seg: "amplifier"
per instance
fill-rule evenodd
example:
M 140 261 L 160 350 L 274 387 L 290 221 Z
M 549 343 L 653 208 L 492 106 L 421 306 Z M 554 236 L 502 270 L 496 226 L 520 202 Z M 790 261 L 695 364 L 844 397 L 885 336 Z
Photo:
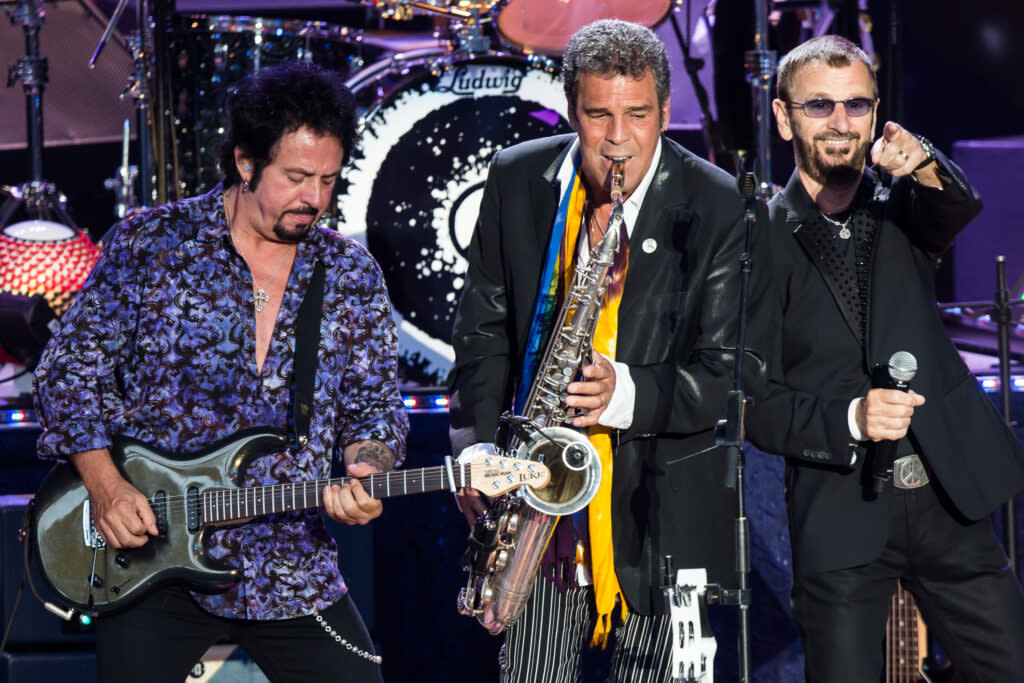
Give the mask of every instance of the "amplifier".
M 95 654 L 89 650 L 78 652 L 29 652 L 25 653 L 9 652 L 5 653 L 0 660 L 0 683 L 96 683 L 97 679 Z

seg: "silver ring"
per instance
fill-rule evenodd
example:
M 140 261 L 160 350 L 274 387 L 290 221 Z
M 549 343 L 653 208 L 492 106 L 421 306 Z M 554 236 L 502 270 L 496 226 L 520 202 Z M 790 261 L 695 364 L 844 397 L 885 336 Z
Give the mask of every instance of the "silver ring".
M 909 159 L 909 154 L 903 151 L 900 151 L 899 154 L 904 160 L 905 161 Z
M 602 407 L 606 405 L 606 399 L 603 393 L 600 394 L 601 402 L 600 406 Z

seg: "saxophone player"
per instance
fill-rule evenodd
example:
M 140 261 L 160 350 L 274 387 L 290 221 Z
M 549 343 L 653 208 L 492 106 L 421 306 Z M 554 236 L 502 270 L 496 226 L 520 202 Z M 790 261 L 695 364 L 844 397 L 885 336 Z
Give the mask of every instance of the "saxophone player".
M 712 427 L 724 415 L 730 380 L 742 234 L 742 202 L 730 177 L 663 135 L 669 120 L 669 69 L 664 45 L 649 28 L 617 20 L 600 20 L 578 30 L 565 50 L 562 75 L 572 133 L 523 143 L 494 155 L 469 253 L 467 277 L 452 336 L 456 359 L 449 377 L 451 433 L 454 452 L 493 440 L 500 415 L 521 402 L 536 370 L 537 348 L 543 350 L 575 261 L 597 243 L 610 223 L 613 158 L 623 169 L 621 239 L 593 341 L 593 360 L 567 388 L 563 403 L 580 413 L 570 425 L 586 432 L 600 457 L 604 473 L 597 493 L 584 511 L 561 518 L 549 542 L 530 596 L 518 618 L 506 628 L 500 662 L 502 682 L 577 682 L 584 647 L 603 647 L 611 656 L 613 681 L 661 681 L 669 678 L 669 622 L 661 600 L 662 557 L 671 553 L 677 567 L 706 567 L 709 581 L 735 586 L 732 529 L 736 499 L 725 487 L 725 464 L 717 452 L 685 458 L 713 444 Z M 472 519 L 486 500 L 467 491 L 459 502 Z

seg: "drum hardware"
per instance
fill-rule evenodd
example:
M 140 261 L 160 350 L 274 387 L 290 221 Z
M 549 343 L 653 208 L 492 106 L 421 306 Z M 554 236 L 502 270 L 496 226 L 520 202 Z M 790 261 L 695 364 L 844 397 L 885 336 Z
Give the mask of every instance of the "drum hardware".
M 117 211 L 119 219 L 132 206 L 149 207 L 157 199 L 153 185 L 155 174 L 152 127 L 150 118 L 151 101 L 148 75 L 152 72 L 152 65 L 153 25 L 151 21 L 148 0 L 137 0 L 137 29 L 125 38 L 133 59 L 134 69 L 125 89 L 120 95 L 122 99 L 131 97 L 137 112 L 139 160 L 135 173 L 140 180 L 140 199 L 137 203 L 132 196 L 125 196 L 124 191 L 133 192 L 133 187 L 125 149 L 128 143 L 129 128 L 126 122 L 122 169 L 121 174 L 125 178 L 118 186 L 104 182 L 106 189 L 114 189 L 118 197 Z M 120 0 L 110 18 L 89 62 L 89 67 L 93 68 L 129 1 Z
M 946 303 L 940 303 L 936 306 L 940 312 L 968 324 L 971 316 L 987 315 L 987 322 L 980 326 L 976 320 L 972 327 L 991 330 L 994 325 L 997 338 L 1001 414 L 1012 430 L 1017 426 L 1013 419 L 1011 407 L 1011 356 L 1019 356 L 1011 346 L 1017 346 L 1016 339 L 1011 340 L 1011 327 L 1015 338 L 1019 332 L 1019 317 L 1024 310 L 1024 300 L 1015 296 L 1011 298 L 1007 280 L 1005 255 L 995 257 L 996 285 L 994 301 L 966 301 Z M 1012 498 L 1004 504 L 1001 517 L 1003 524 L 1004 543 L 1011 570 L 1015 575 L 1020 576 L 1017 558 L 1017 539 L 1015 502 Z M 946 319 L 947 328 L 952 324 L 952 320 Z M 965 348 L 958 343 L 958 348 Z
M 699 77 L 699 72 L 705 65 L 705 60 L 692 56 L 692 40 L 687 40 L 686 35 L 693 35 L 690 28 L 691 5 L 690 0 L 686 0 L 683 6 L 687 22 L 687 30 L 685 34 L 681 28 L 675 12 L 670 14 L 671 25 L 681 50 L 682 60 L 701 111 L 701 121 L 705 144 L 709 161 L 717 164 L 716 158 L 724 151 L 717 123 L 711 111 L 709 98 L 705 88 Z
M 708 620 L 707 605 L 717 600 L 721 593 L 720 585 L 707 583 L 706 568 L 682 569 L 674 572 L 672 556 L 667 554 L 664 558 L 664 576 L 663 591 L 667 613 L 670 619 L 669 633 L 671 658 L 670 680 L 674 683 L 713 683 L 714 658 L 718 648 Z
M 25 35 L 25 57 L 9 65 L 7 87 L 13 87 L 18 80 L 22 82 L 26 100 L 27 139 L 30 156 L 32 180 L 17 186 L 4 186 L 0 189 L 8 196 L 0 208 L 0 227 L 6 226 L 17 210 L 22 207 L 38 220 L 57 221 L 77 231 L 77 226 L 68 212 L 66 196 L 57 189 L 55 185 L 42 179 L 43 123 L 42 96 L 48 82 L 48 60 L 39 54 L 39 34 L 46 15 L 41 0 L 19 0 L 15 8 L 4 6 L 13 24 L 21 24 Z
M 104 187 L 114 192 L 117 201 L 115 205 L 115 213 L 118 219 L 123 219 L 132 210 L 138 208 L 138 204 L 134 190 L 135 182 L 138 176 L 138 166 L 129 164 L 130 136 L 130 121 L 125 119 L 123 125 L 122 154 L 122 163 L 118 168 L 115 176 L 104 181 Z
M 449 4 L 437 4 L 412 0 L 378 0 L 375 4 L 383 17 L 404 20 L 410 19 L 419 13 L 448 18 L 448 39 L 455 52 L 460 55 L 469 56 L 485 53 L 492 49 L 492 39 L 483 33 L 483 25 L 491 23 L 490 10 L 494 2 L 459 2 L 457 7 Z

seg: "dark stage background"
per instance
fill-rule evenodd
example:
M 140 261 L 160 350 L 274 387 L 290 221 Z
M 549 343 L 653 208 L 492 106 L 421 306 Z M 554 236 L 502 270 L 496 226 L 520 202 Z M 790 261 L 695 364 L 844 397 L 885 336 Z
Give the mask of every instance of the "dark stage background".
M 987 200 L 987 209 L 946 257 L 939 273 L 940 298 L 989 298 L 994 290 L 992 257 L 1001 252 L 1007 257 L 1011 289 L 1024 273 L 1024 215 L 1019 198 L 1024 176 L 1024 69 L 1024 3 L 1001 0 L 871 0 L 872 35 L 879 57 L 882 119 L 892 119 L 926 136 L 961 163 Z M 388 500 L 383 517 L 364 530 L 339 529 L 343 570 L 383 657 L 386 681 L 496 682 L 499 640 L 456 612 L 456 595 L 464 580 L 459 565 L 467 529 L 450 496 L 435 494 Z M 753 618 L 754 680 L 765 683 L 802 682 L 802 651 L 788 610 L 791 571 L 783 494 L 782 459 L 748 450 L 748 502 L 751 520 L 754 597 Z M 56 127 L 44 154 L 44 176 L 65 191 L 78 222 L 98 239 L 113 222 L 113 197 L 101 185 L 119 163 L 120 145 L 115 139 L 125 109 L 116 100 L 109 103 L 113 132 L 75 136 L 73 115 L 68 129 Z M 90 681 L 91 657 L 88 629 L 63 627 L 26 594 L 15 623 L 32 635 L 14 638 L 0 669 L 0 683 L 31 681 Z M 0 495 L 32 492 L 46 469 L 33 460 L 34 429 L 0 430 Z M 0 124 L 11 144 L 0 144 L 0 184 L 22 183 L 28 176 L 20 86 L 0 91 L 5 117 Z M 704 149 L 698 129 L 699 115 L 670 26 L 658 29 L 669 47 L 674 69 L 673 132 L 694 149 Z M 407 467 L 435 465 L 448 452 L 446 413 L 414 413 Z M 3 514 L 0 542 L 0 617 L 7 622 L 21 575 L 20 545 L 11 541 L 21 516 L 13 512 Z M 736 681 L 734 612 L 723 610 L 713 615 L 719 639 L 716 681 Z M 323 6 L 311 9 L 270 11 L 265 1 L 253 13 L 356 23 L 367 18 L 367 8 Z M 53 34 L 44 27 L 41 40 L 53 73 L 72 36 Z M 792 169 L 791 152 L 775 137 L 773 179 L 783 184 Z M 20 28 L 0 26 L 0 39 L 20 46 Z M 95 42 L 103 27 L 83 21 L 84 43 Z M 246 11 L 249 2 L 221 3 L 215 12 Z M 1015 417 L 1024 420 L 1024 394 L 1014 393 Z M 115 73 L 104 81 L 116 95 L 125 74 Z M 712 64 L 701 70 L 700 79 L 713 90 Z M 58 108 L 61 96 L 55 87 L 43 101 Z M 720 73 L 719 78 L 740 79 L 742 74 Z M 79 115 L 103 115 L 102 106 Z M 1018 512 L 1017 529 L 1024 529 L 1024 514 Z

